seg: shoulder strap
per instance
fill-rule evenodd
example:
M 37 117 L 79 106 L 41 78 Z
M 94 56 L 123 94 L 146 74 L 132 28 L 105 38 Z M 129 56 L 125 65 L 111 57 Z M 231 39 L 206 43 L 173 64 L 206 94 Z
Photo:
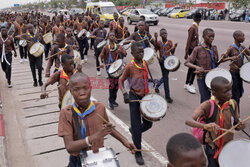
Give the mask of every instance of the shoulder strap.
M 235 105 L 233 100 L 231 98 L 230 103 L 230 111 L 234 119 L 234 121 L 233 125 L 236 125 L 238 123 L 238 119 L 236 117 L 235 112 L 234 114 L 235 109 Z

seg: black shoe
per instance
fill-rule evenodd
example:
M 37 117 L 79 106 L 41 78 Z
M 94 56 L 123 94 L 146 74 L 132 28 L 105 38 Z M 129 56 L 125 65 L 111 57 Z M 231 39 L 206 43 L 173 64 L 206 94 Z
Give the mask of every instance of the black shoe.
M 166 98 L 166 101 L 169 103 L 173 103 L 173 100 L 169 97 L 170 98 Z
M 144 162 L 141 152 L 136 152 L 135 155 L 136 163 L 139 165 L 144 165 Z
M 39 86 L 43 86 L 43 82 L 41 81 L 39 81 Z
M 36 87 L 38 86 L 38 83 L 36 82 L 34 82 L 33 86 Z
M 114 102 L 113 105 L 114 107 L 118 107 L 120 105 L 116 102 Z
M 109 102 L 109 106 L 110 110 L 114 110 L 114 105 L 113 104 Z
M 160 92 L 161 91 L 157 88 L 156 87 L 155 91 L 158 95 Z

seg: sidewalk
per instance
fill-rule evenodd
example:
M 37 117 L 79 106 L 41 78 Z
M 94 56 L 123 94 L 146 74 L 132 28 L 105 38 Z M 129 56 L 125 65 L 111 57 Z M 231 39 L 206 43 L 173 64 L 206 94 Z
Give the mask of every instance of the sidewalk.
M 58 95 L 57 90 L 50 94 L 48 99 L 43 100 L 39 100 L 40 92 L 41 87 L 33 87 L 33 83 L 29 63 L 27 62 L 20 64 L 19 59 L 15 58 L 13 60 L 12 76 L 13 88 L 8 90 L 7 85 L 4 77 L 0 77 L 0 90 L 2 94 L 3 109 L 6 129 L 6 140 L 8 164 L 11 167 L 21 166 L 19 167 L 35 166 L 39 167 L 52 166 L 58 167 L 67 166 L 69 155 L 65 149 L 63 139 L 57 136 L 57 130 L 59 114 L 58 103 Z M 116 153 L 120 153 L 118 157 L 121 167 L 137 167 L 134 156 L 129 153 L 123 145 L 110 136 L 105 137 L 105 146 L 113 148 Z M 152 157 L 151 153 L 143 153 L 146 164 L 143 166 L 153 167 L 151 166 L 162 167 L 161 163 Z M 109 119 L 116 127 L 118 131 L 131 141 L 131 135 L 113 119 L 115 115 L 114 115 Z M 56 89 L 56 84 L 49 87 L 48 90 Z M 2 70 L 0 76 L 4 76 Z M 43 78 L 44 84 L 47 78 Z M 0 165 L 2 161 L 0 158 Z M 108 113 L 112 113 L 109 110 Z

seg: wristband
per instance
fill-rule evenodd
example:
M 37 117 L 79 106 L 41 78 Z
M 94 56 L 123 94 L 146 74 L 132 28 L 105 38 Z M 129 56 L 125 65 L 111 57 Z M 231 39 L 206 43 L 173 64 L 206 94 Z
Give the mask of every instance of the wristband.
M 92 146 L 89 141 L 89 137 L 86 137 L 85 139 L 87 146 L 91 147 Z

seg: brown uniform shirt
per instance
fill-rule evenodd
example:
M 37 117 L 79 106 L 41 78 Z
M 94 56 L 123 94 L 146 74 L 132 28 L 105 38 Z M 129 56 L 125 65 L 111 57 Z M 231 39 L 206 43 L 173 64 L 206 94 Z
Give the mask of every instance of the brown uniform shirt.
M 115 33 L 115 37 L 119 40 L 121 40 L 126 38 L 130 36 L 130 33 L 128 31 L 124 31 L 128 28 L 124 26 L 124 27 L 117 26 L 114 31 Z
M 141 97 L 145 96 L 145 85 L 144 74 L 144 70 L 140 69 L 139 69 L 131 62 L 130 63 L 126 65 L 122 75 L 120 78 L 120 81 L 123 82 L 127 79 L 128 79 L 129 87 L 130 87 L 130 91 L 137 94 L 137 95 Z
M 213 68 L 211 56 L 208 50 L 205 49 L 206 45 L 204 44 L 201 46 L 199 46 L 195 47 L 192 53 L 188 58 L 186 61 L 186 62 L 195 63 L 193 62 L 197 61 L 197 65 L 204 68 L 206 70 L 211 70 Z M 217 67 L 218 57 L 218 53 L 217 48 L 216 46 L 212 46 L 212 51 L 215 64 L 215 67 Z M 199 73 L 198 72 L 197 77 L 200 78 L 200 79 L 205 77 L 205 74 L 201 73 Z
M 143 34 L 142 37 L 142 39 L 139 35 L 138 32 L 134 32 L 129 38 L 129 40 L 132 40 L 139 41 L 143 39 L 145 36 L 143 38 Z M 146 47 L 150 47 L 150 45 L 149 40 L 150 42 L 152 38 L 151 34 L 146 33 L 145 31 L 145 34 L 147 34 L 147 38 L 148 40 L 141 41 L 144 42 L 144 43 Z
M 44 25 L 41 26 L 41 32 L 43 35 L 47 33 L 52 31 L 52 27 L 48 22 L 46 26 Z
M 35 38 L 33 38 L 27 33 L 25 33 L 20 37 L 25 40 L 29 41 L 31 42 L 27 42 L 28 50 L 30 49 L 32 45 L 36 42 L 35 40 L 36 38 L 38 43 L 40 38 L 41 39 L 42 39 L 41 34 L 38 33 L 38 34 L 32 36 L 35 36 Z
M 62 109 L 60 113 L 59 121 L 58 126 L 58 136 L 62 137 L 67 136 L 73 136 L 74 141 L 78 140 L 77 131 L 72 113 L 72 105 L 69 105 Z M 106 111 L 104 104 L 100 102 L 94 102 L 95 106 L 95 110 L 85 118 L 86 128 L 86 136 L 90 136 L 102 129 L 104 123 L 102 119 L 99 118 L 98 114 L 100 115 L 108 121 L 109 120 Z M 104 146 L 104 138 L 102 138 L 97 141 L 96 141 L 94 146 L 91 147 L 93 148 L 87 147 L 88 150 L 92 149 L 96 149 L 100 148 Z M 71 155 L 76 156 L 80 153 L 76 152 Z M 78 117 L 79 121 L 79 125 L 81 125 L 80 118 L 81 117 Z
M 242 62 L 242 60 L 240 56 L 237 55 L 239 55 L 239 53 L 238 48 L 237 50 L 234 46 L 230 46 L 227 51 L 225 56 L 224 57 L 224 58 L 238 56 L 238 57 L 237 60 L 232 64 L 230 64 L 230 71 L 235 72 L 239 72 L 239 68 L 243 65 Z M 246 49 L 242 54 L 243 62 L 244 60 L 244 53 L 248 55 L 250 55 L 250 50 L 248 49 Z M 242 46 L 241 53 L 245 48 L 245 46 Z
M 83 21 L 82 23 L 76 22 L 74 26 L 74 30 L 77 30 L 78 34 L 82 29 L 86 29 L 87 31 L 88 27 L 87 23 Z
M 113 33 L 118 24 L 118 20 L 117 22 L 114 20 L 109 23 L 109 28 L 110 32 L 113 31 Z
M 118 60 L 118 50 L 121 50 L 122 51 L 122 55 L 124 58 L 127 54 L 126 50 L 121 46 L 119 45 L 117 45 L 117 49 L 114 49 L 116 50 L 110 52 L 109 47 L 109 45 L 106 45 L 103 49 L 100 55 L 100 58 L 105 60 L 105 63 L 108 64 L 109 59 L 109 55 L 111 52 L 111 56 L 113 60 L 113 63 L 117 58 Z
M 52 34 L 56 36 L 55 37 L 59 34 L 61 33 L 65 33 L 65 30 L 63 26 L 59 26 L 58 28 L 58 26 L 54 26 L 52 29 Z
M 95 23 L 92 23 L 89 30 L 91 31 L 89 32 L 93 32 L 97 27 L 98 29 L 99 25 L 97 22 L 93 22 Z
M 157 43 L 156 50 L 159 51 L 159 54 L 161 58 L 164 58 L 164 55 L 167 57 L 170 56 L 170 52 L 169 52 L 166 51 L 170 50 L 173 46 L 173 44 L 171 40 L 168 40 L 167 44 L 165 42 L 165 44 L 163 42 L 161 43 L 161 41 L 158 41 Z M 164 45 L 166 44 L 166 46 L 163 48 L 162 44 Z M 172 55 L 174 53 L 174 49 L 172 52 L 171 50 Z M 164 53 L 164 54 L 162 53 L 164 49 Z
M 223 128 L 225 129 L 229 129 L 233 126 L 233 122 L 234 120 L 230 110 L 230 105 L 223 110 L 224 119 Z M 204 102 L 195 110 L 196 114 L 197 112 L 202 113 L 197 117 L 201 117 L 203 114 L 207 120 L 208 120 L 211 109 L 211 104 L 208 100 Z M 211 137 L 210 138 L 209 133 L 206 133 L 205 140 L 205 142 L 209 144 L 212 148 L 214 148 L 214 144 L 212 142 L 214 139 L 218 137 L 216 133 L 211 132 L 212 140 Z M 224 145 L 230 141 L 233 140 L 234 135 L 232 133 L 228 133 L 228 134 L 224 136 Z M 237 104 L 233 99 L 235 108 L 234 112 L 237 119 L 239 119 L 239 117 Z M 218 110 L 215 121 L 215 122 L 218 126 L 220 121 L 219 114 L 219 110 Z
M 189 29 L 188 32 L 188 37 L 186 45 L 186 49 L 185 50 L 187 54 L 189 50 L 190 49 L 194 49 L 197 45 L 198 47 L 199 41 L 199 37 L 198 28 L 197 26 L 193 24 Z
M 5 54 L 7 54 L 13 50 L 15 50 L 13 39 L 10 35 L 9 37 L 8 35 L 7 40 L 2 38 L 0 38 L 0 58 L 2 54 L 3 45 L 3 41 L 6 40 L 5 45 Z
M 95 36 L 100 38 L 97 38 L 95 40 L 96 45 L 103 41 L 105 39 L 107 34 L 107 31 L 104 29 L 101 30 L 100 28 L 97 28 L 90 34 Z M 101 38 L 105 38 L 103 39 L 99 39 Z

